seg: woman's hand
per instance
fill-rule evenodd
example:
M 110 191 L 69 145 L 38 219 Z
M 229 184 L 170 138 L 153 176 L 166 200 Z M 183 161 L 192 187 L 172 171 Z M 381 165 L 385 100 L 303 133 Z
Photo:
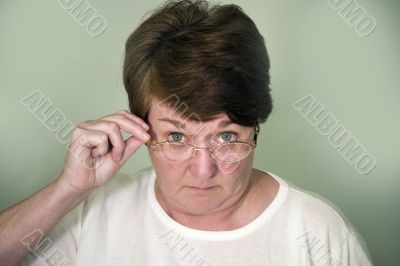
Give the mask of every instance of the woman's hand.
M 147 142 L 150 138 L 148 133 L 149 127 L 143 120 L 127 111 L 120 111 L 115 114 L 109 115 L 97 120 L 92 120 L 79 123 L 72 133 L 72 139 L 68 149 L 63 170 L 57 182 L 65 183 L 78 192 L 87 192 L 94 188 L 102 185 L 109 181 L 133 153 L 143 144 Z M 121 129 L 133 135 L 126 140 L 124 140 L 121 133 Z

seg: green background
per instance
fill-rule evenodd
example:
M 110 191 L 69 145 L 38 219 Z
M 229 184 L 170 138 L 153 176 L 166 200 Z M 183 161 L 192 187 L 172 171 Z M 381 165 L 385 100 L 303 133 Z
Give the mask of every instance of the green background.
M 307 0 L 272 0 L 268 1 L 236 1 L 253 19 L 266 40 L 271 60 L 272 92 L 275 105 L 271 118 L 262 127 L 254 166 L 272 172 L 303 188 L 317 193 L 327 198 L 342 210 L 364 238 L 376 265 L 400 265 L 400 231 L 399 132 L 400 36 L 400 1 L 381 1 L 363 0 L 358 2 L 376 21 L 376 28 L 369 36 L 361 37 L 327 1 Z M 1 134 L 0 163 L 0 210 L 16 203 L 55 179 L 62 170 L 66 146 L 58 141 L 55 134 L 21 104 L 20 99 L 39 89 L 73 123 L 96 118 L 127 108 L 127 100 L 121 78 L 125 40 L 139 23 L 146 12 L 158 5 L 162 1 L 111 1 L 91 0 L 90 4 L 107 20 L 108 26 L 100 36 L 92 37 L 56 0 L 29 1 L 1 0 L 0 5 L 0 112 Z M 375 170 L 363 176 L 334 148 L 330 146 L 326 138 L 291 105 L 309 93 L 325 106 L 327 112 L 331 112 L 377 160 Z M 150 165 L 145 148 L 141 148 L 121 170 L 131 173 Z

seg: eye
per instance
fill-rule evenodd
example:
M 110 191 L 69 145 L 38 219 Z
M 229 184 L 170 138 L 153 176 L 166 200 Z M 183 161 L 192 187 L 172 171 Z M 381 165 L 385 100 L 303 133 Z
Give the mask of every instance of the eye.
M 237 134 L 232 132 L 224 132 L 220 134 L 220 139 L 224 142 L 231 142 L 236 141 Z
M 173 132 L 169 134 L 168 137 L 168 141 L 173 142 L 182 142 L 183 140 L 183 134 L 178 132 Z

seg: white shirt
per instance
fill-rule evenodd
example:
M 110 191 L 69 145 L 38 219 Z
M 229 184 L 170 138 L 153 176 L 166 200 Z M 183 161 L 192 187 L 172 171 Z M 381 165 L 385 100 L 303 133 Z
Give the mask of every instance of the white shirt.
M 134 177 L 119 173 L 106 185 L 99 189 L 67 215 L 57 225 L 28 256 L 23 265 L 200 265 L 274 265 L 360 265 L 365 266 L 372 265 L 358 235 L 328 203 L 292 186 L 276 175 L 268 173 L 279 182 L 279 191 L 270 205 L 255 219 L 243 227 L 229 231 L 205 231 L 192 229 L 180 224 L 168 216 L 155 197 L 154 186 L 156 177 L 154 169 L 150 168 L 140 172 Z M 21 240 L 29 243 L 31 234 Z

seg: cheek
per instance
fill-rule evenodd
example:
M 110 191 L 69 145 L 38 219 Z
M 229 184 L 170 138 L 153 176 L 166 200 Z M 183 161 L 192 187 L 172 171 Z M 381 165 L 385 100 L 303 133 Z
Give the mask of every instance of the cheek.
M 235 190 L 242 186 L 243 184 L 247 184 L 247 182 L 250 177 L 252 172 L 253 157 L 251 154 L 249 157 L 239 162 L 231 163 L 233 164 L 218 165 L 218 169 L 220 173 L 220 180 L 226 187 L 230 187 L 231 189 Z
M 170 173 L 179 173 L 186 167 L 184 163 L 179 162 L 175 163 L 172 163 L 168 161 L 159 159 L 158 157 L 154 156 L 154 154 L 150 153 L 150 158 L 155 169 L 159 171 L 157 172 Z
M 246 158 L 240 161 L 235 162 L 231 163 L 219 163 L 217 164 L 219 172 L 224 175 L 228 175 L 228 176 L 232 175 L 234 176 L 238 175 L 242 175 L 251 171 L 253 163 L 253 158 L 254 154 L 252 153 Z
M 161 160 L 155 156 L 150 151 L 150 158 L 152 162 L 153 166 L 155 170 L 160 183 L 162 183 L 167 186 L 171 186 L 178 185 L 183 177 L 185 176 L 186 167 L 188 167 L 183 163 L 173 163 L 163 160 Z

